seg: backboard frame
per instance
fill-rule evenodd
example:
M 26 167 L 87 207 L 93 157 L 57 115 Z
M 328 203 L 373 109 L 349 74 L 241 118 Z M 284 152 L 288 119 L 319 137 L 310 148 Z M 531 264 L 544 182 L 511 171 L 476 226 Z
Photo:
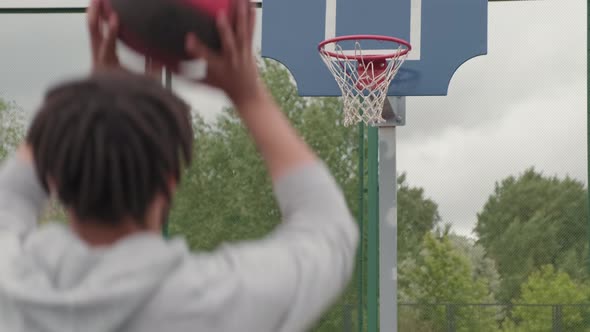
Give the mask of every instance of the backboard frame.
M 4 14 L 5 13 L 81 13 L 85 11 L 91 0 L 0 0 L 0 13 Z M 262 7 L 262 0 L 254 0 L 250 2 L 257 7 Z
M 16 13 L 14 14 L 23 13 L 81 13 L 85 11 L 91 0 L 0 0 L 0 13 L 5 14 Z

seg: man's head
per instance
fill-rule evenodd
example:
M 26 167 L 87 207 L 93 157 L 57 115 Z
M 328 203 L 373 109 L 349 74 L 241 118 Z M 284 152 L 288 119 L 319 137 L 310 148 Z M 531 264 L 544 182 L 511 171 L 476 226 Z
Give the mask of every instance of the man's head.
M 193 136 L 189 107 L 151 78 L 116 71 L 93 74 L 90 78 L 61 85 L 49 92 L 29 131 L 27 139 L 32 148 L 37 172 L 40 180 L 46 190 L 55 194 L 68 211 L 71 221 L 81 227 L 86 225 L 115 228 L 131 223 L 140 229 L 152 229 L 160 225 L 165 217 L 183 166 L 191 161 Z

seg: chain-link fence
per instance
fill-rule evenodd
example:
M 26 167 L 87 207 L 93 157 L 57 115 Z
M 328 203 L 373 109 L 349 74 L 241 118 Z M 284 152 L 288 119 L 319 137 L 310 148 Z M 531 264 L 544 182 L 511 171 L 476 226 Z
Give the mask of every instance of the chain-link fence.
M 508 331 L 539 332 L 544 331 L 551 332 L 590 331 L 590 304 L 453 304 L 449 303 L 443 304 L 406 304 L 399 304 L 399 332 L 446 332 L 469 331 Z
M 581 332 L 590 331 L 590 303 L 584 304 L 467 304 L 445 303 L 432 304 L 398 303 L 398 332 L 484 332 L 488 331 L 509 332 Z M 357 312 L 355 305 L 349 304 L 342 304 L 337 311 L 342 315 L 339 324 L 329 326 L 326 322 L 315 328 L 314 331 L 354 332 L 359 331 Z

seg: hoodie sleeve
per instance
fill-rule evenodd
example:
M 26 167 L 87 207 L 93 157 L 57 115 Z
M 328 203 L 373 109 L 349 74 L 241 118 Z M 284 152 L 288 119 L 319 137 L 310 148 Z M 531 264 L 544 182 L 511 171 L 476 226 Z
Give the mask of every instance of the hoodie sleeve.
M 0 231 L 9 231 L 17 233 L 19 236 L 23 236 L 36 227 L 40 215 L 47 196 L 37 179 L 33 166 L 15 155 L 6 160 L 0 167 Z
M 257 317 L 262 313 L 267 320 L 273 322 L 272 331 L 303 331 L 310 327 L 336 299 L 347 285 L 353 272 L 359 236 L 358 228 L 350 213 L 341 190 L 323 163 L 318 162 L 294 170 L 276 182 L 274 188 L 284 221 L 271 235 L 261 241 L 226 247 L 224 252 L 231 271 L 240 282 L 234 304 L 237 311 L 247 310 L 241 314 L 241 322 L 247 321 L 244 316 Z M 237 309 L 240 304 L 247 309 Z

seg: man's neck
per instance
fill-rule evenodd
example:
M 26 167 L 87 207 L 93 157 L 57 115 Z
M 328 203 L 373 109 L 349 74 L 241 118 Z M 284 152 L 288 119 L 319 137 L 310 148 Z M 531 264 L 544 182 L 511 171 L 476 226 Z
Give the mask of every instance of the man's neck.
M 69 223 L 73 231 L 78 237 L 90 246 L 95 247 L 110 246 L 123 239 L 136 234 L 148 232 L 152 232 L 149 229 L 141 227 L 134 223 L 126 222 L 116 226 L 105 225 L 101 225 L 97 223 L 85 222 L 83 223 L 74 221 Z

